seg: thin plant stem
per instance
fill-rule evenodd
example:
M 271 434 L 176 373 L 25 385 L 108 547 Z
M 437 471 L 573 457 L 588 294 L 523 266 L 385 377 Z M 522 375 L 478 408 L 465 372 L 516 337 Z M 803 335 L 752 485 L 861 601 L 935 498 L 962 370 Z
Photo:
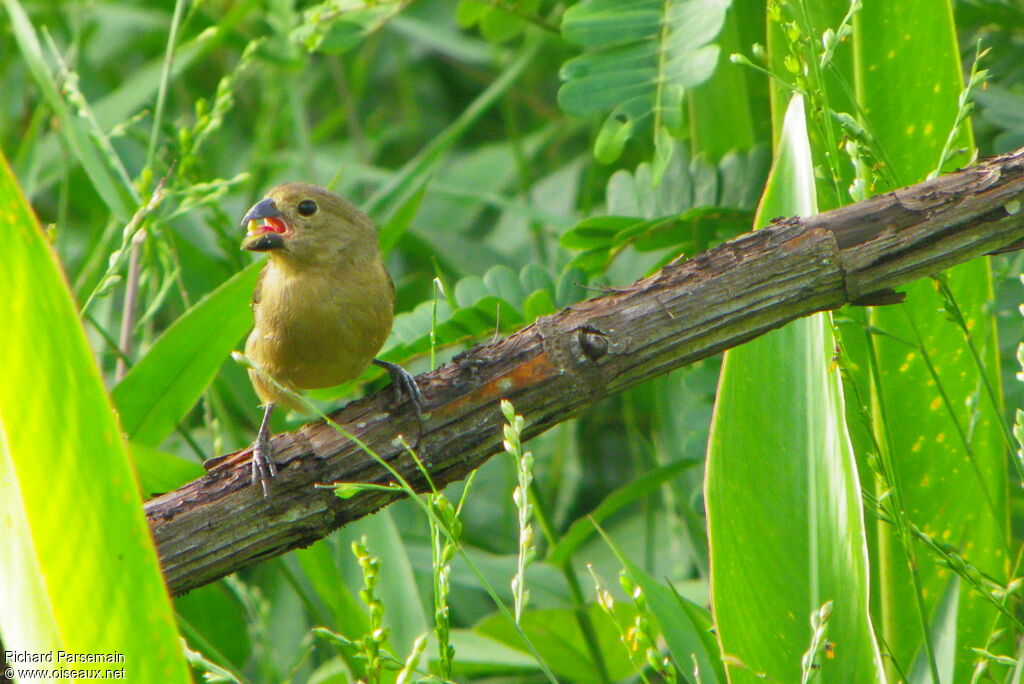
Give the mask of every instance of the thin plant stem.
M 419 495 L 399 472 L 365 443 L 340 425 L 304 397 L 283 386 L 271 375 L 240 353 L 234 352 L 231 357 L 237 362 L 248 368 L 252 369 L 279 391 L 291 397 L 300 403 L 311 413 L 318 417 L 340 434 L 351 441 L 392 475 L 395 482 L 389 486 L 369 485 L 364 484 L 339 486 L 392 491 L 399 490 L 406 494 L 441 530 L 452 543 L 498 609 L 508 620 L 542 671 L 552 684 L 557 684 L 557 679 L 529 637 L 517 623 L 514 616 L 458 540 L 454 534 L 425 500 Z M 324 485 L 335 488 L 340 485 Z
M 128 367 L 126 359 L 130 358 L 132 350 L 134 324 L 137 305 L 141 265 L 141 250 L 147 234 L 143 228 L 136 232 L 131 241 L 128 275 L 125 291 L 118 344 L 119 354 L 114 378 L 118 381 L 124 377 Z
M 880 472 L 884 474 L 885 484 L 890 494 L 889 500 L 896 531 L 911 577 L 917 615 L 926 656 L 933 681 L 940 682 L 938 666 L 929 631 L 921 581 L 915 552 L 910 542 L 910 535 L 898 474 L 892 461 L 893 441 L 886 415 L 886 406 L 880 369 L 873 340 L 866 329 L 868 337 L 866 346 L 869 358 L 868 363 L 872 379 L 875 385 L 881 425 L 880 429 L 885 438 L 879 442 L 880 451 L 879 456 Z
M 146 167 L 152 170 L 155 160 L 157 143 L 163 118 L 167 92 L 172 70 L 174 53 L 185 4 L 185 0 L 176 0 L 168 36 L 154 114 L 146 155 Z

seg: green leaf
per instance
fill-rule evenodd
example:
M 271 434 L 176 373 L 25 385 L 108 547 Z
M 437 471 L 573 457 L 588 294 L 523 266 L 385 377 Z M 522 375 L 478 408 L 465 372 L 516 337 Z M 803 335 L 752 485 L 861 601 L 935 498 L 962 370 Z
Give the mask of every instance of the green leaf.
M 615 115 L 607 118 L 601 127 L 594 143 L 594 156 L 597 160 L 607 164 L 613 163 L 621 156 L 626 144 L 633 136 L 636 125 L 636 118 L 620 115 Z
M 616 236 L 616 241 L 630 240 L 638 251 L 652 251 L 680 246 L 685 247 L 686 253 L 696 253 L 741 233 L 745 227 L 750 225 L 753 217 L 750 211 L 713 206 L 705 206 L 685 212 L 677 217 L 652 222 L 647 229 L 635 236 Z
M 761 11 L 749 11 L 734 2 L 717 39 L 721 49 L 718 64 L 711 78 L 706 82 L 687 92 L 689 136 L 694 152 L 704 153 L 715 162 L 733 150 L 746 150 L 752 148 L 758 139 L 758 126 L 762 125 L 757 116 L 762 107 L 767 111 L 767 98 L 762 102 L 757 99 L 760 88 L 767 89 L 767 84 L 756 71 L 730 62 L 729 56 L 738 52 L 748 52 L 751 35 L 740 38 L 742 24 L 755 25 L 761 35 L 757 42 L 763 45 L 765 19 Z M 762 127 L 767 130 L 767 121 Z
M 171 491 L 190 481 L 200 477 L 206 473 L 200 464 L 196 463 L 146 445 L 129 441 L 129 450 L 137 472 L 142 495 L 147 498 L 160 493 Z
M 529 263 L 520 270 L 519 278 L 525 291 L 532 293 L 537 290 L 543 289 L 554 292 L 555 287 L 555 283 L 549 272 L 540 266 L 534 263 Z
M 694 660 L 700 676 L 700 681 L 711 683 L 727 681 L 725 670 L 713 632 L 712 620 L 709 611 L 679 595 L 672 586 L 660 583 L 634 563 L 614 543 L 612 539 L 598 526 L 598 530 L 620 561 L 633 584 L 639 587 L 646 598 L 646 604 L 655 617 L 659 628 L 675 663 L 685 672 L 690 672 Z
M 381 569 L 376 587 L 376 593 L 385 606 L 384 621 L 391 634 L 390 643 L 397 653 L 407 653 L 418 636 L 429 629 L 422 598 L 411 564 L 407 543 L 394 521 L 392 511 L 388 510 L 376 515 L 365 518 L 339 532 L 337 546 L 345 550 L 347 575 L 337 578 L 347 586 L 356 588 L 362 584 L 362 579 L 355 563 L 347 560 L 351 543 L 364 535 L 369 539 L 369 551 L 380 560 Z M 318 590 L 330 592 L 339 589 L 321 585 Z M 352 638 L 358 638 L 362 633 L 351 633 Z
M 649 222 L 639 218 L 624 216 L 602 216 L 585 219 L 573 228 L 563 233 L 560 239 L 560 244 L 564 247 L 571 249 L 580 249 L 607 248 L 615 244 L 615 237 L 625 230 L 635 230 L 636 225 L 645 225 Z
M 244 334 L 252 325 L 252 315 L 249 303 L 262 263 L 256 262 L 236 274 L 189 309 L 163 333 L 145 355 L 114 388 L 112 395 L 128 438 L 135 443 L 152 447 L 158 447 L 190 410 Z
M 536 13 L 540 5 L 540 0 L 508 0 L 486 3 L 473 0 L 460 0 L 456 10 L 456 17 L 460 25 L 467 28 L 478 25 L 481 33 L 490 43 L 503 43 L 521 35 L 528 25 L 527 17 Z
M 535 678 L 544 676 L 532 655 L 510 647 L 496 640 L 468 629 L 451 629 L 450 641 L 457 655 L 454 662 L 454 670 L 456 675 L 469 680 L 476 678 L 507 676 L 531 677 Z M 436 639 L 432 638 L 428 650 L 434 654 L 437 650 Z
M 736 657 L 729 670 L 730 681 L 801 681 L 801 657 L 811 644 L 810 615 L 830 600 L 835 605 L 828 623 L 828 639 L 843 646 L 814 673 L 820 682 L 878 681 L 882 676 L 881 661 L 869 615 L 869 576 L 859 480 L 846 426 L 841 386 L 836 369 L 829 366 L 835 345 L 825 313 L 789 324 L 725 354 L 708 447 L 706 494 L 711 561 L 713 609 L 722 652 Z M 759 225 L 778 215 L 810 215 L 816 212 L 814 175 L 801 98 L 793 97 L 786 115 L 782 138 L 757 219 Z
M 655 186 L 659 185 L 664 174 L 670 162 L 673 150 L 673 140 L 671 135 L 666 128 L 659 128 L 655 133 L 655 151 L 652 163 L 652 167 L 653 181 Z
M 483 3 L 472 0 L 459 0 L 455 12 L 455 18 L 459 25 L 464 28 L 469 28 L 478 23 L 491 7 Z
M 462 112 L 445 130 L 434 136 L 430 144 L 424 148 L 395 174 L 388 183 L 379 188 L 367 201 L 364 208 L 367 214 L 372 217 L 389 215 L 405 204 L 405 199 L 419 191 L 420 185 L 436 168 L 455 143 L 459 141 L 479 118 L 499 101 L 501 97 L 520 77 L 534 58 L 539 48 L 539 43 L 528 44 L 516 57 Z
M 64 276 L 5 160 L 0 154 L 0 210 L 6 230 L 5 263 L 0 272 L 0 318 L 4 323 L 5 382 L 0 383 L 0 519 L 4 520 L 0 544 L 0 629 L 6 649 L 42 654 L 54 652 L 123 654 L 124 677 L 128 681 L 191 682 L 128 455 Z
M 570 266 L 564 269 L 560 275 L 556 287 L 556 295 L 555 299 L 558 306 L 565 306 L 583 300 L 591 294 L 585 287 L 587 280 L 586 274 L 582 270 Z
M 490 291 L 503 300 L 518 305 L 523 301 L 525 294 L 518 274 L 506 265 L 498 265 L 488 270 L 484 277 L 484 282 Z
M 541 316 L 550 314 L 555 312 L 556 308 L 551 291 L 547 289 L 540 289 L 533 292 L 523 301 L 522 310 L 523 316 L 526 321 L 534 321 Z
M 639 499 L 650 494 L 683 471 L 698 464 L 694 461 L 679 461 L 659 467 L 648 472 L 605 496 L 601 503 L 584 518 L 577 519 L 561 537 L 558 542 L 551 550 L 546 560 L 556 566 L 569 562 L 575 552 L 595 531 L 594 523 L 600 523 L 619 510 Z
M 574 611 L 567 609 L 526 610 L 522 616 L 520 626 L 539 652 L 544 660 L 561 679 L 573 682 L 601 682 L 600 672 L 592 660 Z M 633 669 L 620 639 L 618 629 L 595 603 L 586 607 L 590 623 L 594 626 L 600 651 L 611 679 L 619 680 L 629 675 Z M 491 638 L 516 650 L 525 650 L 522 639 L 504 614 L 497 612 L 478 622 L 473 631 L 481 636 Z
M 386 255 L 405 232 L 414 218 L 426 193 L 429 177 L 424 176 L 417 180 L 420 184 L 418 189 L 410 194 L 401 202 L 387 222 L 380 229 L 378 235 L 379 244 L 382 254 Z
M 725 0 L 584 0 L 565 11 L 562 22 L 563 35 L 567 41 L 592 50 L 566 62 L 559 73 L 564 83 L 558 93 L 559 104 L 568 113 L 580 116 L 611 111 L 595 143 L 595 157 L 607 164 L 617 159 L 627 140 L 640 130 L 652 128 L 657 153 L 656 176 L 666 167 L 671 148 L 666 141 L 681 127 L 684 90 L 706 81 L 714 71 L 719 51 L 712 43 L 722 26 L 729 3 Z
M 676 145 L 664 173 L 663 183 L 656 185 L 652 164 L 641 163 L 634 173 L 619 171 L 613 174 L 607 185 L 608 211 L 616 215 L 591 217 L 562 233 L 559 240 L 563 247 L 586 250 L 572 259 L 570 266 L 581 270 L 592 278 L 604 272 L 625 248 L 631 246 L 638 251 L 670 250 L 658 261 L 665 264 L 683 254 L 695 253 L 744 231 L 749 226 L 759 190 L 763 185 L 766 162 L 762 148 L 727 155 L 716 168 L 699 157 L 691 160 L 682 146 Z
M 88 127 L 84 119 L 73 112 L 66 102 L 45 60 L 36 32 L 18 0 L 4 0 L 12 23 L 15 37 L 23 58 L 50 106 L 61 121 L 61 128 L 74 155 L 82 165 L 94 188 L 106 204 L 112 215 L 122 222 L 127 221 L 132 214 L 130 193 L 117 178 L 116 174 L 110 167 L 110 160 L 97 143 L 90 137 Z
M 506 265 L 498 265 L 489 269 L 483 278 L 472 276 L 460 280 L 454 287 L 454 299 L 458 307 L 454 309 L 444 299 L 438 302 L 436 318 L 438 322 L 434 332 L 436 344 L 446 346 L 500 332 L 509 332 L 541 315 L 554 311 L 554 284 L 550 276 L 536 265 L 531 264 L 524 267 L 518 274 Z M 430 334 L 434 319 L 433 301 L 420 303 L 413 311 L 396 315 L 391 335 L 380 356 L 388 360 L 401 360 L 429 351 L 431 343 Z
M 988 259 L 978 259 L 950 270 L 946 275 L 954 297 L 968 323 L 985 368 L 978 369 L 958 328 L 936 312 L 944 306 L 932 282 L 920 281 L 905 288 L 906 300 L 901 306 L 873 308 L 868 322 L 878 334 L 866 336 L 863 326 L 848 336 L 866 353 L 866 344 L 872 344 L 880 372 L 869 379 L 867 357 L 854 358 L 858 383 L 875 400 L 876 434 L 890 451 L 908 518 L 961 550 L 974 566 L 1001 582 L 1007 581 L 1008 504 L 1006 447 L 1001 437 L 1001 407 L 993 407 L 984 388 L 986 382 L 1001 396 L 996 322 L 992 310 L 992 276 Z M 866 2 L 856 24 L 855 41 L 872 49 L 854 51 L 860 106 L 870 114 L 869 123 L 900 185 L 922 181 L 936 166 L 957 113 L 963 74 L 950 1 L 915 0 L 891 5 L 889 12 Z M 876 591 L 887 598 L 878 621 L 895 659 L 908 672 L 923 643 L 921 617 L 906 608 L 917 602 L 902 546 L 890 529 L 882 527 L 876 556 L 892 559 Z M 956 610 L 956 665 L 952 681 L 970 680 L 977 654 L 971 648 L 985 642 L 995 625 L 995 610 L 962 582 Z M 918 551 L 916 567 L 922 589 L 926 622 L 936 621 L 949 576 L 948 569 Z M 973 150 L 974 143 L 968 126 L 954 144 L 955 149 Z
M 216 582 L 190 590 L 187 594 L 174 598 L 174 606 L 184 635 L 193 646 L 201 646 L 207 654 L 222 656 L 224 660 L 216 659 L 221 665 L 225 665 L 224 659 L 239 668 L 245 663 L 251 647 L 243 608 L 237 596 L 228 589 L 225 582 Z
M 320 540 L 308 548 L 295 550 L 294 555 L 311 590 L 319 598 L 332 620 L 326 623 L 332 630 L 352 639 L 358 638 L 369 631 L 369 619 L 355 589 L 362 585 L 356 578 L 350 585 L 342 573 L 341 560 L 346 550 L 337 535 Z M 353 654 L 347 649 L 340 649 L 340 653 L 351 666 L 357 666 Z
M 358 21 L 340 21 L 333 23 L 327 31 L 310 50 L 320 52 L 326 54 L 342 54 L 356 47 L 366 36 L 366 26 Z
M 303 23 L 292 32 L 292 40 L 302 44 L 311 52 L 321 52 L 327 54 L 342 54 L 351 50 L 362 42 L 366 37 L 379 30 L 399 13 L 404 5 L 398 2 L 362 7 L 345 8 L 334 2 L 325 2 L 305 10 Z

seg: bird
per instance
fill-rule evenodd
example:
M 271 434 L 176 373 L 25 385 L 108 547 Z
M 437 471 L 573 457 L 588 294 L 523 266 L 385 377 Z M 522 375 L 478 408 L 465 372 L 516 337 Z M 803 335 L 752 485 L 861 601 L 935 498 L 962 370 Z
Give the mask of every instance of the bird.
M 398 401 L 408 396 L 422 422 L 423 396 L 413 377 L 400 366 L 375 358 L 392 328 L 396 289 L 381 257 L 376 230 L 368 217 L 351 203 L 327 189 L 309 183 L 289 182 L 275 186 L 243 216 L 242 224 L 247 230 L 241 249 L 267 253 L 267 261 L 258 278 L 252 298 L 254 326 L 245 344 L 245 355 L 250 362 L 249 377 L 265 411 L 252 450 L 252 480 L 260 486 L 265 499 L 269 496 L 269 483 L 277 475 L 270 442 L 270 418 L 276 406 L 281 405 L 301 411 L 303 406 L 267 378 L 292 392 L 332 386 L 355 379 L 372 363 L 388 371 Z

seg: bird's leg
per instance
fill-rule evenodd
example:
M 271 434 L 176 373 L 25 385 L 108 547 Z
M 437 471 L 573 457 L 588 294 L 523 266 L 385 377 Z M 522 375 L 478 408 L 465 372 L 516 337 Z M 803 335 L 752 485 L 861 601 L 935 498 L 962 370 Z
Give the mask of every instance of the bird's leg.
M 252 452 L 252 481 L 259 484 L 262 490 L 264 499 L 269 497 L 269 481 L 277 475 L 270 440 L 270 419 L 275 406 L 274 402 L 266 402 L 264 414 Z
M 399 365 L 377 359 L 372 363 L 386 370 L 390 376 L 396 405 L 402 401 L 403 395 L 409 398 L 413 405 L 422 431 L 423 415 L 425 404 L 422 394 L 413 376 Z

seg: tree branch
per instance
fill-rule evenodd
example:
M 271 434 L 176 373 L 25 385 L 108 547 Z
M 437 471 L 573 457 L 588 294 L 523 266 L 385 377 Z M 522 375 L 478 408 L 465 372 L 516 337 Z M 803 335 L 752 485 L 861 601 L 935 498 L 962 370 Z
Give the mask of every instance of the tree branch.
M 500 398 L 510 398 L 527 422 L 524 437 L 533 437 L 602 399 L 649 379 L 738 345 L 797 318 L 851 303 L 894 302 L 891 288 L 994 251 L 1024 243 L 1024 149 L 961 171 L 809 218 L 782 218 L 626 287 L 544 317 L 504 339 L 477 346 L 419 380 L 429 408 L 416 447 L 438 488 L 462 478 L 502 448 Z M 372 458 L 321 420 L 273 438 L 279 473 L 268 500 L 250 483 L 249 449 L 215 459 L 207 476 L 149 501 L 145 506 L 169 588 L 177 595 L 257 562 L 312 543 L 341 526 L 377 510 L 399 497 L 400 492 L 366 491 L 346 500 L 313 484 L 337 482 L 389 483 L 393 478 Z M 415 413 L 407 403 L 390 412 L 386 404 L 391 392 L 379 392 L 335 411 L 331 417 L 389 463 L 417 489 L 426 488 L 424 478 L 395 435 L 401 433 L 415 441 L 418 429 Z

